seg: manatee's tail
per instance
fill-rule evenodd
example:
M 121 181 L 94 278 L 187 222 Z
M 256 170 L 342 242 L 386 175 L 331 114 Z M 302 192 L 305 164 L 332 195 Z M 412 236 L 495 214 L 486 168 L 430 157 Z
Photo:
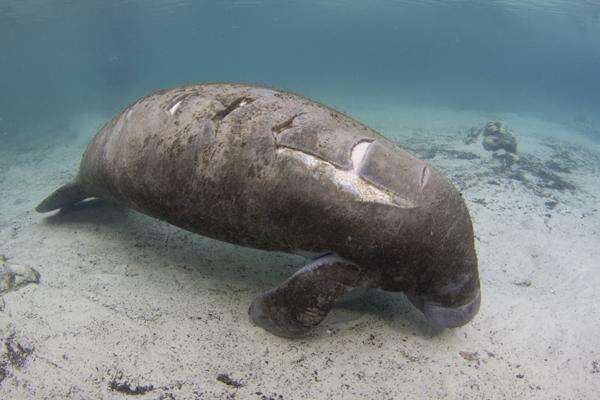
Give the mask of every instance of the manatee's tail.
M 80 184 L 76 181 L 73 181 L 60 187 L 40 203 L 35 209 L 37 212 L 44 213 L 71 205 L 79 202 L 89 197 L 84 191 Z

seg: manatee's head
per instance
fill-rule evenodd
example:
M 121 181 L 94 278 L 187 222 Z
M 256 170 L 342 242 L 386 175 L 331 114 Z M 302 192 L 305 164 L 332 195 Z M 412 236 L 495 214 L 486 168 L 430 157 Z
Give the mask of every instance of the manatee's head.
M 444 282 L 440 279 L 436 279 L 429 284 L 427 288 L 406 294 L 414 306 L 421 310 L 426 317 L 436 325 L 443 328 L 453 328 L 462 326 L 472 320 L 479 310 L 481 297 L 479 279 L 476 267 L 472 273 L 459 273 Z
M 465 202 L 460 193 L 447 177 L 425 163 L 401 149 L 386 145 L 382 142 L 375 142 L 368 146 L 365 158 L 360 165 L 360 176 L 396 194 L 394 199 L 396 207 L 392 210 L 386 209 L 382 224 L 391 235 L 383 236 L 382 245 L 375 250 L 385 253 L 377 262 L 383 265 L 393 265 L 398 267 L 389 267 L 379 285 L 386 290 L 403 291 L 409 298 L 431 321 L 442 327 L 455 327 L 463 325 L 470 321 L 478 311 L 480 302 L 479 279 L 472 224 Z M 393 254 L 393 259 L 388 259 L 389 254 Z M 385 248 L 390 243 L 390 250 Z
M 411 302 L 424 313 L 427 318 L 437 325 L 444 328 L 452 328 L 465 325 L 477 314 L 480 306 L 480 285 L 472 222 L 464 200 L 456 188 L 444 177 L 436 173 L 428 195 L 431 202 L 422 208 L 423 226 L 427 226 L 427 236 L 420 236 L 423 256 L 420 260 L 421 264 L 415 276 L 415 283 L 406 293 Z

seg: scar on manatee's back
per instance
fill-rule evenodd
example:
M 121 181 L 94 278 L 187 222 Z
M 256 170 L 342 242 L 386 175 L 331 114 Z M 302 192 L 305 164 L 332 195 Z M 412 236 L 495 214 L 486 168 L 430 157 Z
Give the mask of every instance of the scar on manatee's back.
M 255 101 L 255 99 L 247 96 L 243 96 L 236 99 L 223 109 L 215 114 L 212 119 L 214 121 L 218 121 L 223 120 L 226 116 L 230 114 L 235 110 L 241 107 L 251 103 Z
M 166 109 L 169 114 L 174 115 L 176 112 L 180 107 L 182 103 L 190 97 L 194 95 L 194 93 L 187 92 L 182 94 L 177 95 L 173 98 L 168 101 L 163 103 L 162 106 Z
M 305 112 L 301 112 L 294 115 L 281 123 L 276 125 L 272 127 L 272 131 L 278 134 L 287 129 L 288 129 L 293 126 L 293 124 L 296 118 L 304 114 L 306 114 Z

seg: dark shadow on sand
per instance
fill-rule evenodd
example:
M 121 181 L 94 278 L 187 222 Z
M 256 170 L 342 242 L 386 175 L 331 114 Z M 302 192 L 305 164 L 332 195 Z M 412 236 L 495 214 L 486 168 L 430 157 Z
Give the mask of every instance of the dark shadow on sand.
M 365 289 L 358 296 L 354 296 L 347 300 L 343 299 L 336 306 L 337 309 L 345 310 L 357 315 L 366 314 L 378 316 L 389 326 L 394 330 L 400 333 L 408 335 L 412 334 L 431 338 L 439 335 L 447 331 L 433 324 L 417 309 L 412 304 L 402 293 L 389 292 L 378 289 Z

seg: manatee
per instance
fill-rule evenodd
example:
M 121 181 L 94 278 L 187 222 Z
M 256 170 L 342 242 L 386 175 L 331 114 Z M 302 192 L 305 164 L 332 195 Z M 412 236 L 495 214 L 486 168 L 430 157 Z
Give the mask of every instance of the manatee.
M 402 292 L 436 325 L 447 329 L 467 324 L 479 310 L 480 286 L 472 223 L 463 198 L 446 177 L 372 129 L 335 110 L 295 94 L 262 87 L 240 84 L 196 84 L 154 92 L 125 108 L 98 132 L 84 152 L 77 177 L 44 199 L 36 209 L 39 213 L 64 208 L 91 197 L 121 203 L 135 210 L 200 235 L 246 247 L 299 254 L 309 257 L 308 263 L 279 286 L 255 298 L 248 311 L 254 323 L 276 335 L 293 338 L 304 335 L 321 322 L 342 296 L 356 288 L 377 288 L 392 292 Z

